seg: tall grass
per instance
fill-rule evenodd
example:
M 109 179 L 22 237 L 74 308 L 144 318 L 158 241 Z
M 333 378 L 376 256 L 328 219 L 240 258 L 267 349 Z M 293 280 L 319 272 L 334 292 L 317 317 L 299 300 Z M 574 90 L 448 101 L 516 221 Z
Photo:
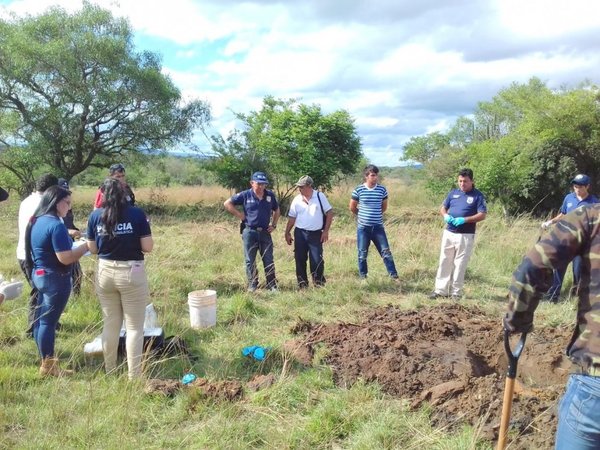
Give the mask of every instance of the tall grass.
M 246 293 L 241 242 L 236 221 L 222 211 L 221 204 L 230 194 L 224 189 L 208 187 L 136 191 L 137 199 L 150 210 L 156 249 L 147 259 L 152 299 L 166 334 L 182 336 L 194 355 L 151 360 L 146 368 L 149 377 L 180 378 L 187 370 L 212 380 L 236 379 L 244 382 L 259 374 L 274 373 L 278 382 L 266 390 L 246 393 L 243 400 L 235 402 L 213 401 L 186 389 L 172 398 L 145 394 L 142 383 L 127 383 L 124 368 L 115 376 L 105 376 L 99 361 L 86 361 L 82 346 L 100 334 L 101 314 L 93 289 L 94 260 L 88 256 L 81 261 L 86 276 L 81 296 L 70 299 L 57 340 L 57 350 L 64 361 L 78 371 L 72 379 L 40 379 L 37 374 L 38 359 L 33 341 L 25 337 L 26 317 L 26 296 L 0 306 L 0 430 L 0 448 L 351 448 L 355 449 L 434 448 L 446 449 L 487 448 L 477 438 L 477 430 L 467 427 L 454 434 L 430 426 L 427 409 L 411 413 L 405 401 L 382 394 L 376 385 L 359 383 L 350 387 L 335 387 L 331 371 L 317 354 L 311 369 L 288 363 L 280 345 L 293 336 L 291 329 L 300 319 L 317 322 L 360 321 L 365 310 L 390 303 L 406 309 L 432 304 L 425 297 L 433 288 L 443 224 L 437 212 L 441 199 L 430 199 L 419 186 L 407 186 L 393 179 L 385 180 L 390 196 L 386 228 L 402 283 L 400 287 L 388 278 L 381 259 L 373 247 L 369 256 L 369 281 L 364 285 L 357 278 L 355 224 L 346 208 L 353 185 L 340 186 L 328 194 L 337 214 L 325 250 L 327 286 L 297 291 L 292 248 L 285 244 L 282 225 L 274 235 L 276 268 L 281 292 L 274 294 L 260 289 L 255 295 Z M 482 307 L 500 319 L 511 274 L 526 249 L 537 239 L 537 223 L 525 216 L 509 224 L 492 213 L 478 228 L 475 251 L 467 274 L 465 303 Z M 21 277 L 15 258 L 17 200 L 12 199 L 0 209 L 0 272 L 9 277 Z M 207 288 L 218 290 L 218 323 L 214 328 L 199 331 L 190 329 L 186 298 L 189 291 Z M 74 189 L 76 221 L 82 228 L 91 206 L 95 189 Z M 537 319 L 552 325 L 562 323 L 573 304 L 541 305 Z M 251 343 L 271 347 L 271 357 L 262 363 L 242 357 L 241 349 Z

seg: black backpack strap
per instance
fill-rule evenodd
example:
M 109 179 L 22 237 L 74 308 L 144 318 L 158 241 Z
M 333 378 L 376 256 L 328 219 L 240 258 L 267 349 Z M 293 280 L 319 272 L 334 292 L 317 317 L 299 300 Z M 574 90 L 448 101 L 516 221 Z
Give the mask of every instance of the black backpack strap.
M 321 192 L 317 191 L 317 196 L 320 206 L 322 213 L 322 218 L 323 222 L 321 231 L 322 230 L 325 228 L 326 219 L 326 216 L 324 210 L 320 197 L 319 193 Z

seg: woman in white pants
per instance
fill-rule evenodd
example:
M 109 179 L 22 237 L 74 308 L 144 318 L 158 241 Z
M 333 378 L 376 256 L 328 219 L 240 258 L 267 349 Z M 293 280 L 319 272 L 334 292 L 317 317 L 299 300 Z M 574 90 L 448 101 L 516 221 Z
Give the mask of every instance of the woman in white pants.
M 149 302 L 149 291 L 144 262 L 144 253 L 150 252 L 153 247 L 150 225 L 144 211 L 127 203 L 125 190 L 120 182 L 114 179 L 106 179 L 103 185 L 104 195 L 102 207 L 93 211 L 88 220 L 87 236 L 89 250 L 93 253 L 97 253 L 99 258 L 96 279 L 96 292 L 100 301 L 104 322 L 102 340 L 105 368 L 108 374 L 116 368 L 119 337 L 121 325 L 125 320 L 126 336 L 126 348 L 129 380 L 142 376 L 142 362 L 145 310 L 146 306 Z

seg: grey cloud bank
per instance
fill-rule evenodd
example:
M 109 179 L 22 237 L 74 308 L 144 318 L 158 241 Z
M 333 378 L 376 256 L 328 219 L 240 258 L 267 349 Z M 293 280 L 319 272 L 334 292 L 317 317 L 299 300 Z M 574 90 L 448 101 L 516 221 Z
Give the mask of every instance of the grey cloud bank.
M 128 17 L 136 32 L 136 40 L 141 48 L 164 54 L 164 68 L 188 98 L 206 98 L 213 106 L 215 132 L 227 133 L 235 123 L 232 111 L 245 112 L 260 107 L 262 97 L 300 98 L 304 103 L 319 103 L 326 113 L 343 107 L 355 118 L 367 157 L 378 165 L 398 165 L 403 145 L 410 137 L 449 128 L 459 116 L 471 114 L 479 101 L 487 101 L 501 89 L 515 82 L 523 83 L 535 76 L 546 82 L 552 88 L 575 85 L 585 80 L 597 82 L 600 75 L 600 2 L 589 0 L 551 0 L 445 1 L 441 0 L 409 1 L 308 0 L 303 2 L 266 0 L 258 2 L 173 0 L 167 3 L 156 0 L 147 0 L 142 8 L 133 0 L 121 0 L 117 6 L 112 0 L 95 0 L 115 14 Z M 78 2 L 74 0 L 22 0 L 6 3 L 5 7 L 34 14 L 53 2 L 76 9 Z

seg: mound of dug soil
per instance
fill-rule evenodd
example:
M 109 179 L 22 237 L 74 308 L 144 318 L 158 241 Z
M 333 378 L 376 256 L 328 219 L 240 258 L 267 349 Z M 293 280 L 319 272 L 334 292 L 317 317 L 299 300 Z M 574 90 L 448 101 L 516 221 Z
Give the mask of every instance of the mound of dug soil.
M 315 344 L 326 344 L 328 351 L 327 361 L 333 368 L 336 382 L 341 385 L 351 384 L 359 379 L 378 382 L 388 394 L 410 400 L 411 407 L 418 407 L 426 402 L 432 405 L 432 420 L 436 426 L 452 429 L 466 423 L 479 427 L 484 438 L 491 441 L 496 440 L 500 421 L 507 361 L 504 350 L 502 326 L 499 318 L 486 316 L 481 310 L 469 308 L 456 304 L 443 304 L 435 307 L 408 312 L 392 306 L 373 310 L 362 323 L 349 323 L 310 325 L 304 321 L 298 331 L 305 334 L 302 344 L 308 354 L 312 354 Z M 556 428 L 556 407 L 558 398 L 563 391 L 571 364 L 563 353 L 571 335 L 571 330 L 565 328 L 551 329 L 537 329 L 529 334 L 525 348 L 519 362 L 509 437 L 510 449 L 543 449 L 552 447 Z

